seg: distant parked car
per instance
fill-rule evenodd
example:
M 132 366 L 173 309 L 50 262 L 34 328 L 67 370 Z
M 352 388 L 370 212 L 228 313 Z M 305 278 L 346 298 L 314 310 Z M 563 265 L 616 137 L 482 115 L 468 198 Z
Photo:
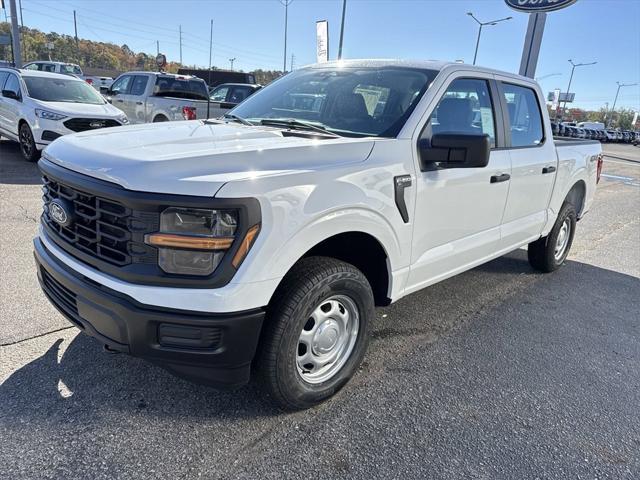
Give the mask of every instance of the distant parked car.
M 67 75 L 73 75 L 84 80 L 98 91 L 103 91 L 109 87 L 113 82 L 113 78 L 109 77 L 95 76 L 86 76 L 79 65 L 71 63 L 48 61 L 35 61 L 23 64 L 23 69 L 29 70 L 33 70 L 64 74 Z
M 553 135 L 559 135 L 559 124 L 556 122 L 552 121 L 551 123 L 551 127 Z
M 564 124 L 560 123 L 559 125 L 558 123 L 558 135 L 561 136 L 566 136 L 566 128 Z
M 107 127 L 120 126 L 128 123 L 127 117 L 119 110 L 106 102 L 103 97 L 85 82 L 72 76 L 38 71 L 0 68 L 0 135 L 18 141 L 24 158 L 29 161 L 37 160 L 42 149 L 48 144 L 59 137 L 67 134 Z
M 209 118 L 214 118 L 222 116 L 250 96 L 262 88 L 263 86 L 256 84 L 225 83 L 210 90 L 210 111 Z
M 585 139 L 587 137 L 585 129 L 577 127 L 577 138 Z

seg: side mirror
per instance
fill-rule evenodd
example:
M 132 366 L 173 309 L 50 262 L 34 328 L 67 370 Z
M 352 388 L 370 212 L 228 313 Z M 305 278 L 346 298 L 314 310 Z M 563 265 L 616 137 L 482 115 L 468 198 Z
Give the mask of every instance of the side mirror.
M 10 98 L 19 101 L 21 100 L 19 95 L 17 92 L 10 90 L 2 90 L 2 96 L 6 98 Z
M 487 134 L 478 135 L 470 134 L 441 133 L 433 135 L 430 142 L 426 139 L 419 140 L 419 151 L 423 170 L 434 170 L 444 168 L 477 168 L 486 167 L 489 161 L 490 149 L 490 140 Z

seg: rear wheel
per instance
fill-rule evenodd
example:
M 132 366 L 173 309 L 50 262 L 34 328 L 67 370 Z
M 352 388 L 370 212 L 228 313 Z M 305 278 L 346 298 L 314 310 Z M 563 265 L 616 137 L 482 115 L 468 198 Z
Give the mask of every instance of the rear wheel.
M 168 120 L 168 118 L 162 115 L 158 115 L 153 119 L 153 123 L 163 122 L 167 122 Z
M 37 149 L 33 135 L 29 126 L 27 123 L 22 123 L 19 129 L 19 140 L 21 152 L 23 156 L 27 161 L 32 162 L 37 161 L 40 156 L 40 151 Z
M 575 208 L 571 203 L 565 202 L 562 207 L 556 220 L 554 226 L 547 236 L 543 237 L 536 241 L 529 244 L 528 249 L 528 259 L 533 268 L 546 273 L 557 270 L 565 261 L 571 247 L 575 231 L 577 217 Z
M 288 273 L 269 307 L 257 368 L 264 385 L 277 404 L 286 409 L 304 409 L 320 403 L 333 395 L 349 381 L 362 361 L 367 347 L 371 323 L 374 313 L 374 299 L 370 285 L 362 273 L 352 265 L 327 257 L 310 257 L 302 260 Z

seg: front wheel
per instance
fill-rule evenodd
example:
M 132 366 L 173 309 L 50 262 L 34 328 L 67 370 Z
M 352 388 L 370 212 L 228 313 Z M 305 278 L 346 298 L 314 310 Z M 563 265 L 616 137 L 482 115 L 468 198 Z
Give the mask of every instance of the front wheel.
M 32 162 L 37 161 L 40 156 L 40 152 L 37 148 L 35 142 L 31 129 L 27 123 L 22 123 L 19 129 L 19 140 L 21 152 L 23 156 L 27 161 Z
M 537 240 L 528 245 L 528 258 L 532 267 L 542 272 L 548 273 L 557 270 L 565 261 L 571 247 L 575 231 L 577 214 L 574 206 L 570 203 L 565 202 L 562 206 L 553 228 L 548 235 Z
M 292 410 L 308 408 L 320 403 L 335 394 L 352 377 L 362 361 L 368 344 L 371 323 L 374 315 L 374 299 L 370 284 L 361 272 L 350 264 L 327 257 L 310 257 L 301 260 L 286 276 L 269 307 L 257 366 L 263 383 L 273 399 L 283 408 Z

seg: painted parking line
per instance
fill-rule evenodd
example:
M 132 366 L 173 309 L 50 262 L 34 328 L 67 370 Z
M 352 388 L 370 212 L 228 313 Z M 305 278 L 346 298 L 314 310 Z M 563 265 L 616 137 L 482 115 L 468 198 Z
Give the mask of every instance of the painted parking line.
M 622 181 L 624 184 L 634 186 L 640 186 L 640 182 L 635 178 L 634 177 L 624 176 L 609 174 L 601 174 L 601 178 L 602 177 L 606 179 Z

